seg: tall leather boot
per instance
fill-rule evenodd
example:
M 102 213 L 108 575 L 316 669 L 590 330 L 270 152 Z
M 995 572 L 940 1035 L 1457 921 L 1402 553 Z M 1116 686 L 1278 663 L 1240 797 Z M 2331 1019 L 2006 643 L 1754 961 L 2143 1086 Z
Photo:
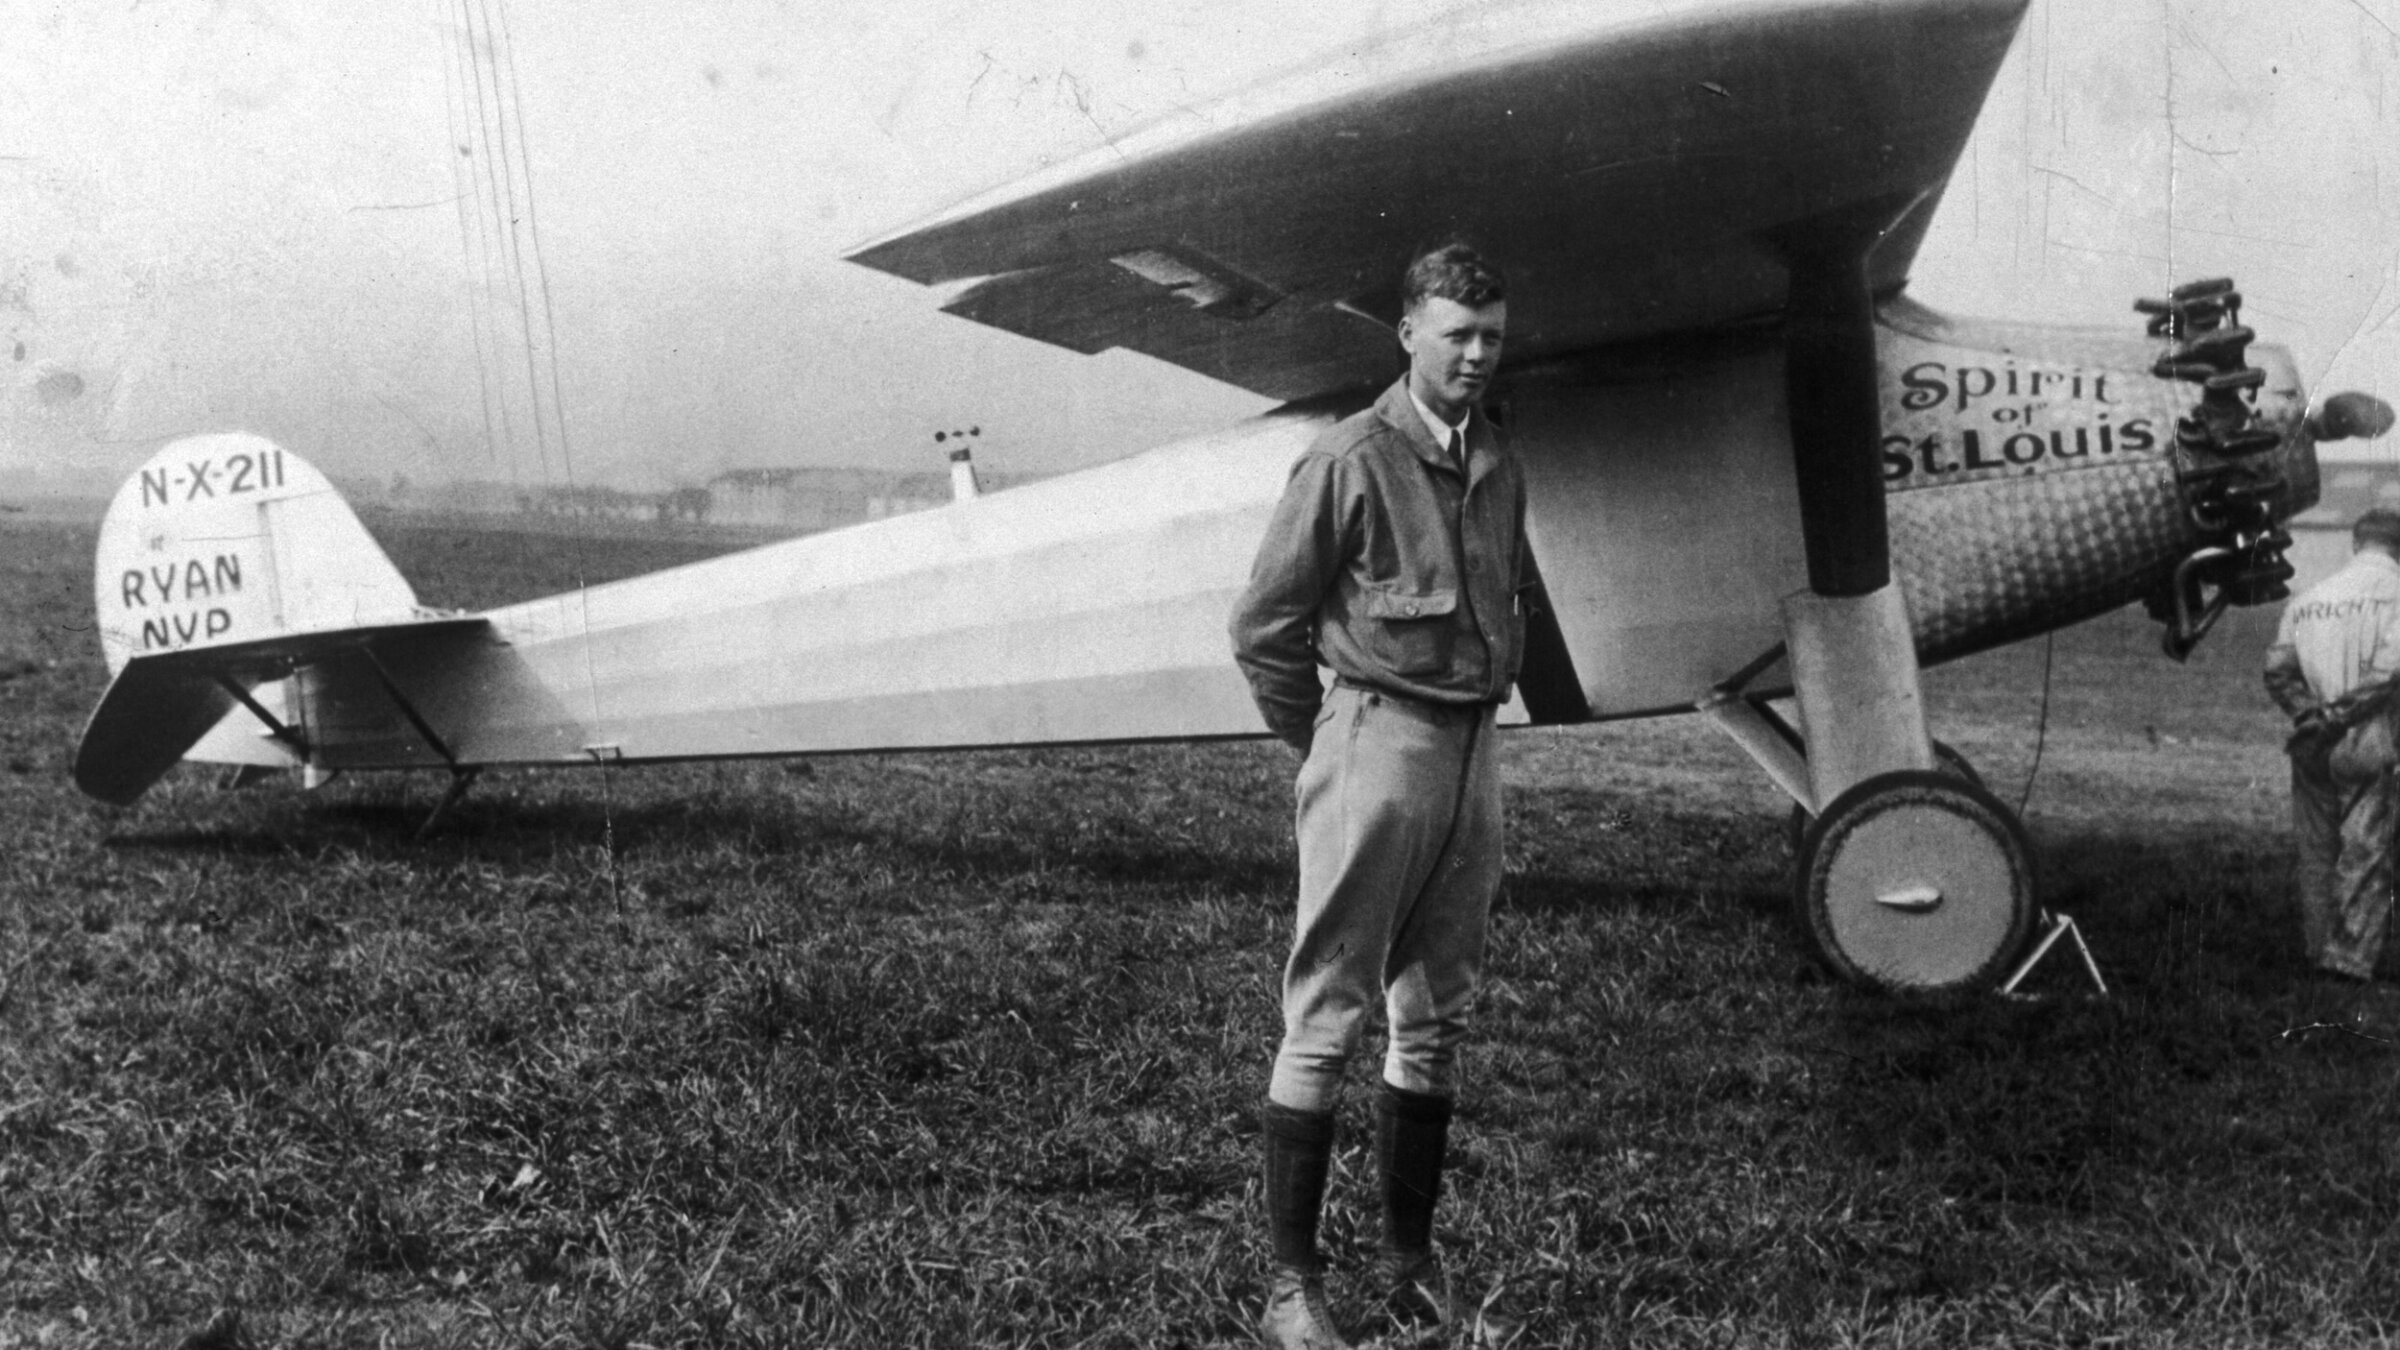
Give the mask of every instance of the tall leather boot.
M 1445 1276 L 1432 1245 L 1432 1225 L 1439 1194 L 1453 1104 L 1450 1098 L 1406 1090 L 1383 1082 L 1375 1101 L 1375 1150 L 1382 1194 L 1383 1228 L 1377 1267 L 1388 1313 L 1404 1327 L 1452 1326 L 1456 1315 Z
M 1453 1105 L 1449 1097 L 1412 1092 L 1384 1083 L 1376 1101 L 1376 1149 L 1383 1199 L 1384 1228 L 1377 1265 L 1385 1309 L 1403 1335 L 1431 1333 L 1483 1350 L 1516 1344 L 1523 1321 L 1494 1294 L 1481 1300 L 1462 1303 L 1454 1295 L 1432 1239 L 1433 1219 L 1439 1196 Z
M 1334 1120 L 1332 1112 L 1306 1112 L 1267 1101 L 1261 1108 L 1266 1208 L 1274 1254 L 1260 1329 L 1262 1342 L 1279 1350 L 1353 1350 L 1332 1314 L 1323 1279 L 1323 1261 L 1317 1249 L 1317 1234 L 1334 1141 Z

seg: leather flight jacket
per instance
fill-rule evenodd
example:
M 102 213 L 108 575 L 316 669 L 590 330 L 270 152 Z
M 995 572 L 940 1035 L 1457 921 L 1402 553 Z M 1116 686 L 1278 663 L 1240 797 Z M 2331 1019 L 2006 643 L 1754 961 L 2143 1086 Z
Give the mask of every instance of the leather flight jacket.
M 1296 460 L 1230 624 L 1234 652 L 1271 731 L 1305 748 L 1323 695 L 1316 667 L 1322 663 L 1349 684 L 1443 705 L 1505 702 L 1524 656 L 1526 589 L 1534 579 L 1525 534 L 1525 486 L 1520 468 L 1480 409 L 1468 416 L 1464 474 L 1415 409 L 1403 379 L 1373 405 L 1328 429 Z

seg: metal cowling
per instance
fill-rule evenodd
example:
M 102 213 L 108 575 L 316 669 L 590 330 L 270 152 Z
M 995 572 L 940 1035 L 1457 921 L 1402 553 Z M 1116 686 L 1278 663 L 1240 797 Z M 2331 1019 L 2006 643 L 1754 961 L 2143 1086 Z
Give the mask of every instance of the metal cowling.
M 2192 551 L 2199 541 L 2181 506 L 2177 483 L 2155 456 L 2065 472 L 1979 481 L 1891 495 L 1890 514 L 1896 568 L 1905 584 L 1923 658 L 1941 661 L 2104 613 L 2167 583 L 2175 559 Z

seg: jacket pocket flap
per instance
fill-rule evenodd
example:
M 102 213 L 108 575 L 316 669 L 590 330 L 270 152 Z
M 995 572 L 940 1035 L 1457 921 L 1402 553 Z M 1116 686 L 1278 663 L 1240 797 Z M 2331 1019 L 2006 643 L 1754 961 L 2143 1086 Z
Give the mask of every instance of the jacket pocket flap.
M 1368 589 L 1364 593 L 1366 615 L 1373 618 L 1404 620 L 1450 615 L 1456 610 L 1457 592 L 1453 588 L 1411 593 L 1382 589 Z

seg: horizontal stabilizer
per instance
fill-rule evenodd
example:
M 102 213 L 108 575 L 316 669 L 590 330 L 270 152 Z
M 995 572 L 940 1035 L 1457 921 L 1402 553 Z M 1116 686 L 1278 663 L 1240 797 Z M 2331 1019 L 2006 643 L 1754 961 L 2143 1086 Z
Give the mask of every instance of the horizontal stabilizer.
M 77 751 L 73 774 L 79 788 L 97 799 L 121 806 L 132 803 L 237 707 L 236 687 L 245 694 L 296 669 L 344 652 L 373 649 L 383 643 L 424 636 L 487 635 L 492 625 L 480 616 L 435 616 L 384 624 L 303 634 L 280 634 L 239 643 L 134 657 L 115 677 L 86 726 Z M 260 735 L 287 734 L 288 761 L 297 765 L 304 757 L 297 729 L 259 726 Z
M 295 669 L 346 651 L 376 648 L 407 638 L 489 633 L 492 625 L 486 617 L 473 614 L 429 614 L 390 622 L 316 631 L 277 634 L 241 642 L 139 656 L 134 663 L 199 674 L 213 680 L 220 674 L 248 685 L 281 677 Z
M 139 660 L 117 673 L 82 733 L 72 773 L 79 789 L 96 799 L 117 806 L 131 805 L 236 705 L 236 700 L 205 671 Z

